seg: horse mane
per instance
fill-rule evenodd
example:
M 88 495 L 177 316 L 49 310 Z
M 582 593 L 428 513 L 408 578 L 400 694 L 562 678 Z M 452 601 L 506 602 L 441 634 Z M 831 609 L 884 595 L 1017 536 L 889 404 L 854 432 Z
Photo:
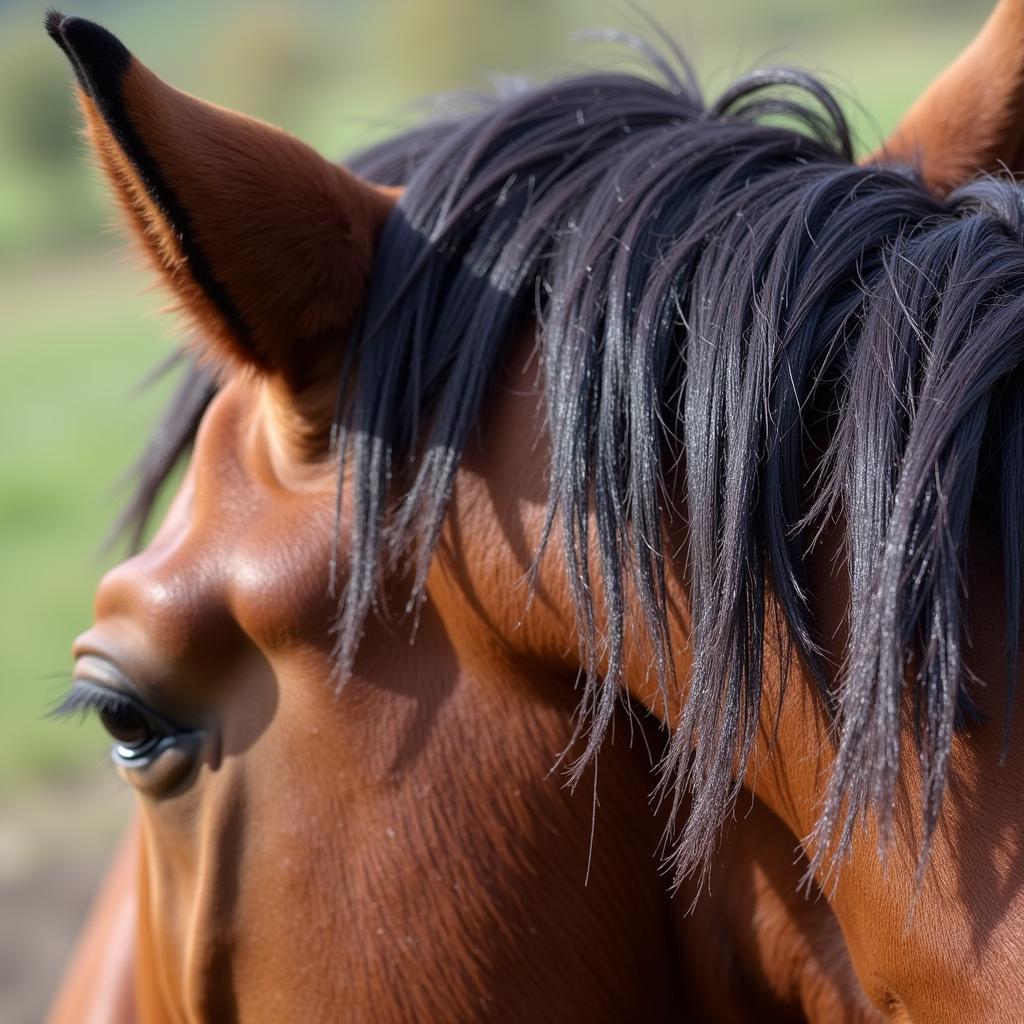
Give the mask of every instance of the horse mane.
M 518 90 L 390 140 L 349 163 L 367 178 L 407 187 L 380 240 L 367 302 L 348 353 L 335 439 L 351 492 L 351 544 L 337 623 L 338 680 L 347 676 L 384 567 L 395 554 L 411 553 L 420 601 L 461 457 L 516 328 L 534 317 L 551 446 L 545 547 L 560 530 L 587 673 L 581 704 L 589 732 L 577 773 L 602 743 L 620 691 L 623 649 L 633 628 L 647 638 L 663 693 L 672 685 L 665 586 L 666 533 L 686 526 L 693 676 L 663 769 L 678 810 L 677 877 L 705 866 L 742 782 L 760 716 L 763 643 L 775 627 L 814 676 L 836 728 L 838 753 L 818 824 L 812 869 L 839 861 L 858 821 L 872 813 L 887 838 L 899 770 L 901 706 L 911 692 L 924 782 L 922 866 L 937 822 L 956 722 L 970 711 L 963 666 L 965 553 L 972 514 L 991 515 L 999 524 L 1007 613 L 1007 719 L 1020 641 L 1024 512 L 1024 202 L 1012 181 L 981 179 L 943 200 L 929 193 L 913 170 L 853 164 L 849 127 L 828 89 L 808 75 L 777 69 L 747 74 L 707 106 L 678 53 L 667 59 L 649 49 L 650 73 L 589 74 Z M 189 445 L 213 389 L 203 370 L 192 368 L 140 465 L 140 486 L 124 520 L 138 539 L 163 481 Z M 851 597 L 844 665 L 828 666 L 808 590 L 806 554 L 837 523 L 843 527 Z M 596 578 L 603 596 L 599 615 L 592 596 Z M 633 599 L 643 621 L 628 620 Z

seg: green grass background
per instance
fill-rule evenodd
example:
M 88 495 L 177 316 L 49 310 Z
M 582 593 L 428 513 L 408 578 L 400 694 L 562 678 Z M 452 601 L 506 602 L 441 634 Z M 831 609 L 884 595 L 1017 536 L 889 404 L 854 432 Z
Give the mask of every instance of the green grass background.
M 145 292 L 146 279 L 125 260 L 100 183 L 77 136 L 67 63 L 42 31 L 42 5 L 0 3 L 0 581 L 0 795 L 100 763 L 106 746 L 96 726 L 57 724 L 43 717 L 68 681 L 70 641 L 88 625 L 95 582 L 116 555 L 99 553 L 100 542 L 119 504 L 118 479 L 140 447 L 168 385 L 137 394 L 136 382 L 173 347 L 172 324 L 158 316 L 159 299 Z M 599 62 L 601 49 L 568 40 L 574 30 L 611 25 L 645 31 L 641 15 L 624 3 L 542 0 L 357 0 L 276 4 L 178 0 L 175 5 L 67 0 L 67 11 L 105 23 L 149 66 L 179 87 L 283 125 L 335 156 L 412 120 L 411 102 L 428 92 L 486 85 L 489 73 L 525 73 L 538 77 Z M 843 97 L 864 149 L 873 146 L 930 78 L 968 41 L 990 6 L 987 2 L 740 0 L 638 0 L 685 46 L 712 94 L 738 72 L 765 62 L 798 64 L 824 75 Z

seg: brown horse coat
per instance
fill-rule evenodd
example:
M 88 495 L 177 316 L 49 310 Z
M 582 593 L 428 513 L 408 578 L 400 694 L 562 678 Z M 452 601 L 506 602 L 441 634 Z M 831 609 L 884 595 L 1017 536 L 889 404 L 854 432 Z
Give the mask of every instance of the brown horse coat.
M 564 566 L 553 551 L 541 567 L 536 598 L 525 613 L 521 579 L 545 526 L 536 477 L 543 453 L 523 444 L 538 421 L 538 396 L 521 386 L 532 339 L 515 346 L 500 395 L 465 457 L 413 647 L 404 626 L 368 625 L 352 679 L 340 698 L 313 684 L 331 676 L 330 605 L 323 596 L 335 484 L 326 444 L 339 353 L 323 341 L 346 333 L 361 301 L 376 235 L 396 196 L 329 164 L 287 135 L 169 89 L 96 25 L 55 16 L 48 27 L 74 64 L 90 138 L 139 242 L 200 334 L 202 355 L 219 367 L 226 385 L 206 416 L 187 480 L 153 543 L 104 579 L 97 597 L 96 626 L 76 643 L 77 656 L 117 664 L 150 701 L 186 718 L 212 713 L 226 726 L 183 793 L 175 764 L 123 771 L 140 792 L 139 823 L 112 869 L 52 1019 L 131 1019 L 130 1003 L 144 1019 L 433 1019 L 610 1019 L 1013 1020 L 1019 1003 L 1011 969 L 1019 956 L 1013 834 L 979 855 L 994 897 L 979 907 L 978 881 L 956 875 L 985 820 L 1013 819 L 1013 777 L 981 794 L 998 745 L 959 746 L 961 799 L 952 800 L 922 892 L 904 863 L 884 871 L 869 836 L 858 842 L 830 901 L 807 902 L 795 891 L 802 869 L 784 854 L 811 830 L 833 746 L 806 679 L 767 694 L 779 733 L 764 732 L 750 781 L 752 810 L 730 826 L 707 893 L 687 918 L 685 897 L 670 904 L 651 858 L 661 823 L 646 811 L 647 766 L 640 750 L 616 741 L 601 756 L 601 816 L 586 888 L 590 804 L 539 773 L 570 736 L 577 657 Z M 937 189 L 1020 155 L 1020 92 L 1024 8 L 1004 0 L 975 45 L 910 113 L 886 153 L 917 156 Z M 823 554 L 812 568 L 813 588 L 835 633 L 841 635 L 845 594 L 838 571 Z M 992 552 L 977 539 L 974 636 L 998 630 L 1002 610 L 986 593 Z M 675 720 L 652 686 L 642 649 L 633 649 L 625 673 L 631 697 L 666 722 Z M 671 579 L 678 677 L 686 678 L 687 592 L 681 566 Z M 980 915 L 991 918 L 987 941 L 965 958 L 963 940 Z M 992 679 L 994 642 L 977 645 L 976 672 Z M 913 848 L 912 815 L 903 815 L 904 852 Z M 387 583 L 397 607 L 409 580 Z

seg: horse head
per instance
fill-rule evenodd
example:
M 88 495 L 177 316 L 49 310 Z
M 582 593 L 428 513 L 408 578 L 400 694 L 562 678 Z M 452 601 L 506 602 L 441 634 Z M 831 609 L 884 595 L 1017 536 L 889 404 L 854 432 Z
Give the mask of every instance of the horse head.
M 171 90 L 97 25 L 51 15 L 48 29 L 73 63 L 90 140 L 137 241 L 193 328 L 196 365 L 149 463 L 138 515 L 181 451 L 191 450 L 186 475 L 154 539 L 100 583 L 94 626 L 78 640 L 70 709 L 95 708 L 112 734 L 117 768 L 138 793 L 136 994 L 144 1015 L 260 1019 L 343 1008 L 353 1018 L 655 1019 L 684 1009 L 718 1020 L 787 1013 L 808 1019 L 1015 1020 L 1024 976 L 1020 716 L 1012 713 L 1022 595 L 1024 217 L 1016 186 L 991 181 L 940 199 L 966 172 L 1018 159 L 1016 73 L 1005 72 L 985 131 L 947 133 L 946 84 L 913 111 L 881 157 L 919 155 L 930 190 L 913 172 L 853 164 L 846 124 L 828 93 L 807 77 L 779 72 L 744 79 L 708 109 L 687 80 L 593 75 L 532 90 L 399 140 L 342 170 L 278 130 Z M 758 124 L 773 85 L 804 87 L 811 101 L 785 105 L 805 131 Z M 577 781 L 600 765 L 600 814 L 547 773 L 561 751 Z M 653 857 L 668 826 L 680 898 L 670 904 Z M 664 746 L 658 812 L 646 806 L 652 777 L 643 741 Z M 986 38 L 1001 42 L 1018 5 L 1006 0 Z
M 105 576 L 97 591 L 94 626 L 76 641 L 74 706 L 95 707 L 112 735 L 117 770 L 139 795 L 135 991 L 143 1017 L 217 1020 L 330 1015 L 340 1006 L 351 1019 L 468 1019 L 495 1010 L 526 1018 L 539 1000 L 553 1018 L 622 1016 L 637 1006 L 664 1013 L 669 980 L 667 903 L 652 855 L 659 831 L 647 804 L 647 755 L 622 741 L 611 751 L 600 799 L 609 818 L 587 869 L 593 810 L 548 771 L 572 737 L 573 693 L 546 667 L 521 665 L 457 622 L 451 606 L 424 606 L 411 644 L 411 623 L 370 618 L 347 679 L 338 678 L 329 568 L 349 544 L 347 503 L 336 535 L 337 464 L 329 438 L 348 335 L 363 299 L 378 237 L 397 200 L 395 190 L 365 182 L 272 127 L 199 101 L 164 85 L 101 27 L 52 15 L 49 30 L 73 62 L 90 142 L 139 243 L 195 332 L 194 355 L 218 381 L 178 493 L 151 543 Z M 380 606 L 402 607 L 408 583 L 396 572 L 382 582 Z

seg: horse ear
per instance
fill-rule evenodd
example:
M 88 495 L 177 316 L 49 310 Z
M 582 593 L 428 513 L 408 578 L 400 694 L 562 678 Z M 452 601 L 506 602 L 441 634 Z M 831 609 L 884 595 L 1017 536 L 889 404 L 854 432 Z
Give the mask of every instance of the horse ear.
M 906 162 L 919 166 L 927 184 L 942 195 L 980 171 L 995 171 L 1004 167 L 1013 172 L 1024 172 L 1024 2 L 1020 0 L 1001 0 L 974 40 L 917 100 L 873 160 Z
M 297 139 L 267 124 L 201 101 L 168 86 L 137 61 L 111 33 L 91 22 L 50 12 L 45 23 L 50 35 L 72 61 L 90 141 L 143 248 L 216 357 L 227 357 L 301 385 L 326 337 L 345 334 L 365 293 L 376 237 L 395 200 L 394 192 L 377 188 L 323 158 Z

